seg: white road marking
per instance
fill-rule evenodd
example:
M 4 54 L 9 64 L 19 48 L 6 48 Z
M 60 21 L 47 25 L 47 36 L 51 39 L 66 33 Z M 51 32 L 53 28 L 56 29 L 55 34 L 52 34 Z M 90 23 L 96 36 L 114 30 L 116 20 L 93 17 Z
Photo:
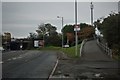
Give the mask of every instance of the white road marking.
M 12 60 L 16 60 L 18 58 L 15 57 L 13 58 L 12 59 Z
M 53 69 L 48 78 L 48 80 L 50 80 L 50 77 L 51 79 L 57 67 L 59 61 L 58 58 Z
M 21 55 L 18 57 L 14 57 L 7 60 L 8 61 L 14 60 L 18 59 L 23 58 Z
M 17 60 L 19 58 L 23 58 L 20 56 L 18 58 L 17 56 Z
M 6 60 L 9 61 L 13 59 L 11 59 Z

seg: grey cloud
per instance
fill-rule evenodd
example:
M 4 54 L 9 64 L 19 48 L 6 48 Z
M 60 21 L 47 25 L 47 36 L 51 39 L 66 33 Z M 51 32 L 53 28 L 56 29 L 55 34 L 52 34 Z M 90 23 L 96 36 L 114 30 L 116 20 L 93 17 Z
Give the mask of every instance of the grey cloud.
M 0 1 L 0 35 L 2 32 L 2 3 Z
M 29 32 L 33 32 L 37 29 L 37 25 L 43 22 L 46 23 L 50 23 L 56 26 L 58 29 L 59 30 L 56 30 L 60 32 L 61 26 L 61 20 L 56 18 L 58 17 L 56 16 L 60 16 L 64 17 L 64 25 L 67 24 L 73 24 L 74 22 L 74 3 L 72 2 L 3 2 L 2 6 L 2 10 L 3 32 L 8 31 L 12 33 L 14 37 L 25 37 L 27 36 Z M 103 16 L 107 16 L 111 11 L 118 10 L 117 6 L 117 2 L 97 2 L 93 3 L 95 7 L 94 8 L 94 20 L 95 20 Z M 90 3 L 88 2 L 79 2 L 78 5 L 78 23 L 84 22 L 89 23 L 90 23 Z

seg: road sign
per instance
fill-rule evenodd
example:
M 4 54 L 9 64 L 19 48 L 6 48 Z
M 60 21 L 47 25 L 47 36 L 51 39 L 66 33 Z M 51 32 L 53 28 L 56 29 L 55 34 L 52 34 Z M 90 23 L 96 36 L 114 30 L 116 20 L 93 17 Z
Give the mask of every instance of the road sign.
M 39 42 L 40 41 L 36 40 L 34 42 L 34 47 L 39 47 Z
M 74 31 L 80 31 L 80 26 L 75 26 L 74 29 Z

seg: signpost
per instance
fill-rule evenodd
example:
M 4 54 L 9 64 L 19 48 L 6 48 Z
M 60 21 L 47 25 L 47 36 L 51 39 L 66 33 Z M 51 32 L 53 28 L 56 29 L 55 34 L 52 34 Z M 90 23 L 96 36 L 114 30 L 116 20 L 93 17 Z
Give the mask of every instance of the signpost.
M 77 57 L 78 48 L 77 50 L 78 46 L 78 36 L 77 32 L 80 31 L 80 26 L 76 25 L 75 25 L 74 29 L 75 33 L 76 38 L 75 36 L 76 40 L 76 55 Z
M 80 26 L 77 25 L 77 17 L 78 19 L 77 14 L 77 0 L 75 0 L 75 25 L 74 29 L 75 33 L 75 37 L 76 47 L 76 51 L 75 49 L 76 53 L 75 55 L 77 56 L 78 50 L 78 36 L 77 32 L 80 31 Z
M 74 31 L 80 31 L 80 25 L 79 27 L 78 25 L 74 27 Z
M 36 40 L 34 42 L 34 47 L 39 47 L 39 42 L 40 41 Z
M 77 1 L 75 0 L 75 25 L 74 32 L 75 30 L 75 35 L 76 47 L 75 51 L 76 51 L 75 55 L 77 56 L 77 51 L 78 53 L 77 49 L 78 41 L 77 28 Z
M 40 47 L 44 47 L 44 40 L 34 40 L 34 47 L 36 48 Z

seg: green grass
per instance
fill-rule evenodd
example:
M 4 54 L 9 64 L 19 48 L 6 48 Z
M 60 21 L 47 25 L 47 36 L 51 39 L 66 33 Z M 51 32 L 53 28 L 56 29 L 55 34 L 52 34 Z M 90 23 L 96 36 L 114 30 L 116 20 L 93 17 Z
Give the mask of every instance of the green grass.
M 78 47 L 78 55 L 76 57 L 76 50 L 75 52 L 76 48 L 75 46 L 67 48 L 64 48 L 60 50 L 62 51 L 70 57 L 73 58 L 79 57 L 80 51 L 80 45 L 76 46 Z
M 78 55 L 76 57 L 75 50 L 76 46 L 71 47 L 67 48 L 56 47 L 54 46 L 48 46 L 43 48 L 39 48 L 36 50 L 42 50 L 42 51 L 46 50 L 57 51 L 61 51 L 66 54 L 68 54 L 66 55 L 72 58 L 74 58 L 79 57 L 80 51 L 80 43 L 78 46 Z
M 120 56 L 118 55 L 113 55 L 113 58 L 118 61 L 120 61 Z
M 49 46 L 41 48 L 38 50 L 52 50 L 56 51 L 57 49 L 57 51 L 61 49 L 61 47 Z

